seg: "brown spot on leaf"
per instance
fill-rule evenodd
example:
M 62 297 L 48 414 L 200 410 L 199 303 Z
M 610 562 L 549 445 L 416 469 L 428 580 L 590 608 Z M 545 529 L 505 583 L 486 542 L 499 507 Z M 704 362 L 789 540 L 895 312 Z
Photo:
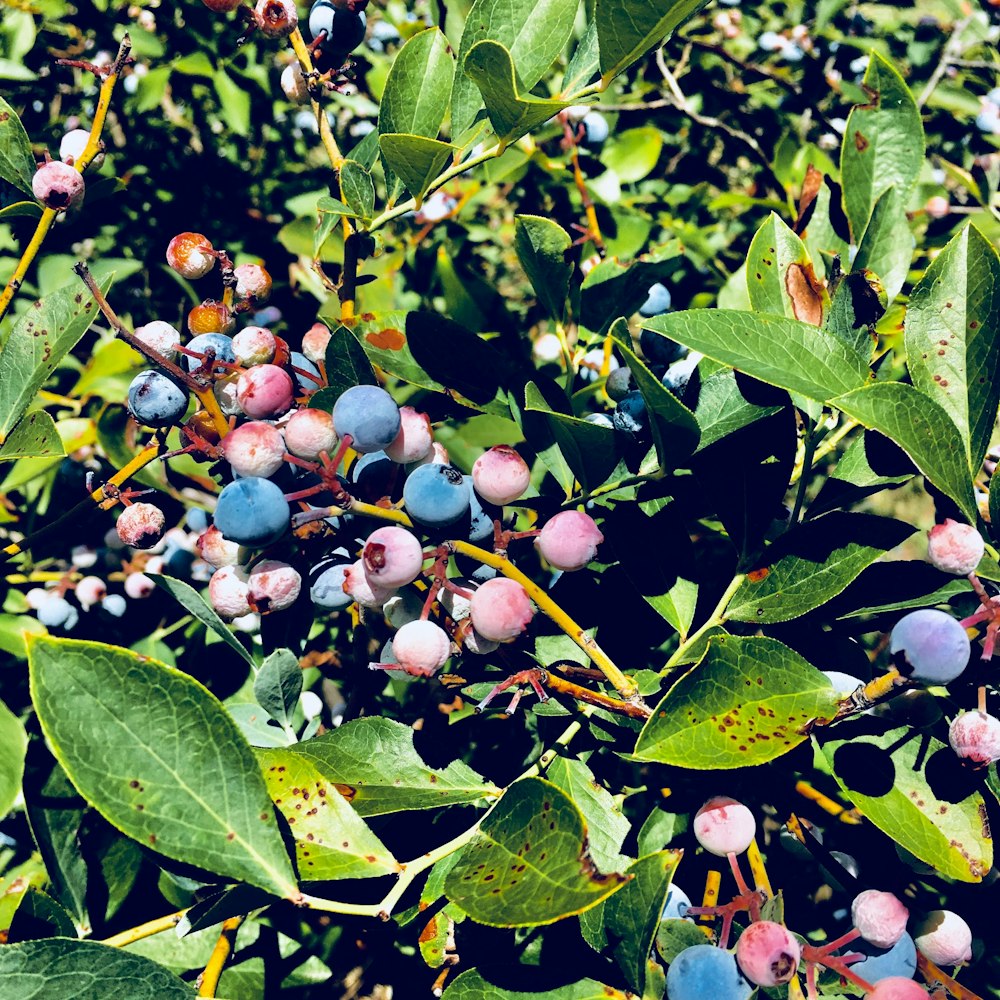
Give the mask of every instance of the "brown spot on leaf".
M 861 132 L 856 130 L 854 136 L 854 142 L 856 150 L 860 153 L 862 153 L 869 147 L 869 143 L 865 136 Z
M 405 335 L 399 330 L 393 328 L 389 328 L 381 331 L 368 333 L 365 339 L 373 346 L 379 349 L 395 351 L 400 350 L 405 346 L 406 340 Z
M 766 578 L 770 574 L 770 569 L 767 567 L 762 567 L 758 569 L 752 570 L 747 574 L 747 579 L 751 582 L 759 582 Z
M 823 287 L 816 275 L 812 264 L 789 264 L 785 277 L 786 290 L 792 303 L 793 313 L 797 320 L 816 326 L 821 324 L 823 316 Z

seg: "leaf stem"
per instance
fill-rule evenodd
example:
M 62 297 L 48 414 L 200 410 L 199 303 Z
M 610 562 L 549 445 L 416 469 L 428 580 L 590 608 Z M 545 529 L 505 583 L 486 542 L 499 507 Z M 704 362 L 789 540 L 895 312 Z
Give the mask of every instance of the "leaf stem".
M 706 621 L 684 641 L 682 642 L 668 660 L 661 672 L 661 676 L 671 672 L 675 667 L 679 666 L 684 656 L 710 629 L 722 625 L 726 620 L 725 613 L 730 601 L 745 579 L 745 574 L 736 574 L 733 578 L 721 597 L 716 607 Z
M 816 449 L 812 459 L 813 464 L 821 460 L 834 451 L 849 433 L 861 425 L 858 421 L 851 418 L 845 418 L 839 427 L 824 439 L 822 443 Z M 793 485 L 803 476 L 804 464 L 798 462 L 792 472 L 789 483 Z
M 801 473 L 792 512 L 788 522 L 788 528 L 792 527 L 798 523 L 809 483 L 819 435 L 815 426 L 811 426 L 807 429 L 803 443 L 804 447 L 801 465 Z
M 223 921 L 220 935 L 207 964 L 199 980 L 198 997 L 215 998 L 219 981 L 226 964 L 233 952 L 239 928 L 246 919 L 246 915 L 239 915 L 227 919 Z
M 188 910 L 184 909 L 152 920 L 119 933 L 103 940 L 101 943 L 110 947 L 121 947 L 174 928 L 178 925 Z
M 90 135 L 83 152 L 73 166 L 81 175 L 101 150 L 101 137 L 114 88 L 131 50 L 130 36 L 126 33 L 122 40 L 117 54 L 109 72 L 102 82 Z M 45 208 L 37 224 L 35 231 L 6 286 L 0 296 L 0 321 L 5 316 L 30 267 L 39 251 L 58 214 L 56 210 Z

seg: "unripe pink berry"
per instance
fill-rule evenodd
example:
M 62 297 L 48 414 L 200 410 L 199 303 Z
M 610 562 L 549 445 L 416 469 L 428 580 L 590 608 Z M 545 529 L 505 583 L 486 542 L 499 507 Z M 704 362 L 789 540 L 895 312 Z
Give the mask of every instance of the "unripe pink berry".
M 506 445 L 497 445 L 483 453 L 473 465 L 471 473 L 475 490 L 487 502 L 502 506 L 521 497 L 530 485 L 530 469 L 518 452 Z
M 242 568 L 234 566 L 223 566 L 214 572 L 209 582 L 209 597 L 211 605 L 224 620 L 231 620 L 250 613 L 248 578 L 247 574 Z
M 208 274 L 216 264 L 212 244 L 200 233 L 185 232 L 174 237 L 167 246 L 166 257 L 168 265 L 180 275 L 190 280 L 201 278 Z
M 232 347 L 237 363 L 246 366 L 270 363 L 274 358 L 276 350 L 276 340 L 271 331 L 263 327 L 249 326 L 240 331 L 233 337 Z
M 399 411 L 400 415 L 400 429 L 395 439 L 385 450 L 386 455 L 394 462 L 401 464 L 408 464 L 420 461 L 432 450 L 433 438 L 430 421 L 427 415 L 410 406 L 402 406 Z
M 323 451 L 333 455 L 336 449 L 337 441 L 331 413 L 313 408 L 301 408 L 292 413 L 284 427 L 285 441 L 288 451 L 295 456 L 315 462 Z
M 137 599 L 147 598 L 155 589 L 156 585 L 152 579 L 143 573 L 139 572 L 133 572 L 127 575 L 123 584 L 126 595 L 130 598 Z
M 85 184 L 83 176 L 73 167 L 59 161 L 54 160 L 43 164 L 36 171 L 32 179 L 32 190 L 35 197 L 47 208 L 58 211 L 78 206 L 84 198 Z
M 238 297 L 245 299 L 251 299 L 258 303 L 263 303 L 270 297 L 272 286 L 272 280 L 268 271 L 262 265 L 251 263 L 238 265 L 234 269 L 234 275 L 237 281 L 235 290 Z
M 301 576 L 291 565 L 275 560 L 263 560 L 252 569 L 249 576 L 249 602 L 252 609 L 262 614 L 285 610 L 295 602 L 301 590 Z
M 387 526 L 375 530 L 368 537 L 362 553 L 362 560 L 369 582 L 375 587 L 394 590 L 413 582 L 421 573 L 424 558 L 421 543 L 413 533 L 400 526 Z
M 928 560 L 939 570 L 961 576 L 966 576 L 976 569 L 985 552 L 985 542 L 975 527 L 948 518 L 943 523 L 935 525 L 929 533 L 928 550 Z
M 250 421 L 234 429 L 222 441 L 222 453 L 236 474 L 242 477 L 259 477 L 266 478 L 277 472 L 284 463 L 285 445 L 281 432 L 273 425 L 259 421 Z
M 237 543 L 227 540 L 216 527 L 211 526 L 197 538 L 196 545 L 201 558 L 215 568 L 238 565 L 239 560 L 239 553 L 240 547 Z
M 760 920 L 750 924 L 737 942 L 736 957 L 740 968 L 747 979 L 759 986 L 770 987 L 789 982 L 796 973 L 801 956 L 801 948 L 794 936 L 783 925 L 767 920 Z
M 420 466 L 427 464 L 450 464 L 449 454 L 447 450 L 440 442 L 434 441 L 430 450 L 420 459 L 408 465 L 406 470 L 411 471 Z
M 254 11 L 257 24 L 262 34 L 270 38 L 282 38 L 288 36 L 298 25 L 298 13 L 293 0 L 259 0 Z
M 125 544 L 137 549 L 148 549 L 156 545 L 163 535 L 165 528 L 165 520 L 163 512 L 155 505 L 140 502 L 132 504 L 123 510 L 116 521 L 116 527 L 119 537 Z
M 902 977 L 888 977 L 879 981 L 867 996 L 867 1000 L 927 1000 L 929 995 L 927 991 L 913 980 Z
M 302 353 L 311 361 L 315 363 L 323 362 L 328 344 L 331 337 L 331 330 L 323 324 L 317 322 L 305 333 L 302 339 Z
M 967 964 L 972 959 L 972 930 L 962 917 L 950 910 L 936 910 L 930 912 L 918 925 L 914 934 L 914 942 L 919 951 L 938 967 L 948 967 Z
M 291 408 L 294 398 L 294 386 L 291 378 L 285 370 L 272 364 L 256 365 L 248 369 L 240 375 L 237 385 L 237 397 L 240 405 L 246 415 L 256 419 L 273 417 L 283 414 Z
M 93 605 L 98 603 L 107 595 L 107 587 L 103 580 L 95 576 L 85 576 L 76 584 L 75 594 L 78 601 L 84 609 L 88 609 Z
M 168 360 L 174 360 L 181 340 L 180 333 L 169 323 L 159 320 L 155 320 L 135 329 L 134 335 L 141 343 L 162 355 Z
M 396 633 L 392 641 L 392 650 L 397 663 L 413 671 L 428 676 L 436 672 L 447 660 L 451 651 L 451 642 L 446 632 L 435 623 L 424 620 L 416 620 L 401 627 Z
M 575 571 L 581 569 L 595 558 L 598 546 L 605 538 L 593 519 L 586 513 L 573 510 L 559 512 L 548 520 L 535 540 L 536 547 L 544 559 L 554 568 L 565 571 Z
M 708 800 L 696 813 L 693 823 L 693 831 L 699 843 L 704 849 L 717 856 L 742 853 L 748 849 L 756 834 L 756 821 L 750 809 L 732 798 L 717 796 Z
M 395 593 L 395 589 L 373 586 L 366 573 L 363 560 L 358 560 L 344 571 L 343 591 L 361 606 L 372 609 L 380 609 Z
M 1000 759 L 1000 720 L 986 713 L 973 711 L 960 714 L 951 723 L 949 729 L 949 742 L 958 756 L 980 764 L 989 764 Z
M 526 592 L 519 583 L 504 577 L 498 577 L 482 584 L 474 593 L 470 603 L 470 613 L 473 626 L 484 638 L 498 642 L 511 642 L 522 633 L 533 618 L 534 610 Z
M 890 948 L 897 943 L 905 932 L 909 911 L 893 893 L 870 889 L 862 892 L 856 896 L 852 904 L 852 921 L 864 940 L 880 948 Z
M 295 62 L 285 67 L 280 76 L 280 86 L 287 100 L 293 103 L 300 104 L 306 103 L 309 97 L 308 88 L 299 64 Z
M 938 195 L 930 198 L 925 205 L 925 211 L 930 218 L 937 219 L 945 218 L 950 212 L 950 204 L 947 198 Z

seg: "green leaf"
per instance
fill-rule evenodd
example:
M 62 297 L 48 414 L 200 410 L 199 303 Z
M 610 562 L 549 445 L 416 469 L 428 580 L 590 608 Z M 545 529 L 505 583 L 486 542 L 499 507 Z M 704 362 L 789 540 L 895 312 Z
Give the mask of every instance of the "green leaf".
M 621 855 L 621 847 L 630 830 L 630 824 L 623 813 L 621 807 L 607 789 L 598 783 L 593 773 L 586 763 L 576 758 L 557 756 L 548 767 L 545 777 L 570 797 L 582 813 L 590 835 L 589 844 L 590 853 L 600 871 L 614 871 L 630 862 Z
M 371 174 L 365 167 L 355 161 L 348 159 L 341 165 L 340 176 L 341 195 L 344 201 L 351 209 L 355 216 L 365 221 L 369 220 L 374 213 L 375 195 L 374 186 Z
M 579 0 L 476 0 L 465 18 L 451 104 L 451 134 L 457 137 L 471 127 L 483 103 L 473 82 L 466 74 L 466 58 L 476 44 L 487 39 L 498 43 L 517 56 L 516 69 L 523 88 L 527 91 L 535 87 L 555 60 L 564 52 L 572 34 Z
M 967 451 L 961 434 L 946 411 L 936 402 L 912 386 L 894 381 L 867 386 L 831 400 L 831 404 L 870 429 L 877 430 L 901 447 L 924 475 L 939 489 L 956 502 L 970 523 L 975 524 L 979 516 L 966 457 Z
M 749 249 L 747 263 L 747 285 L 752 308 L 756 312 L 782 316 L 819 327 L 830 304 L 828 294 L 817 278 L 807 250 L 802 241 L 773 211 L 753 238 Z
M 528 382 L 525 388 L 525 412 L 543 414 L 560 453 L 566 464 L 585 489 L 590 489 L 602 483 L 616 466 L 618 459 L 616 434 L 612 428 L 603 427 L 579 418 L 553 411 L 534 382 Z
M 263 769 L 292 760 L 304 761 L 344 796 L 359 816 L 373 816 L 409 810 L 429 809 L 454 804 L 481 804 L 497 797 L 500 791 L 459 760 L 452 761 L 445 769 L 435 769 L 425 764 L 414 749 L 412 728 L 386 718 L 372 717 L 356 720 L 292 747 L 259 751 L 258 756 Z
M 970 471 L 977 473 L 990 442 L 1000 401 L 1000 259 L 991 243 L 972 225 L 964 227 L 933 260 L 913 290 L 906 313 L 905 334 L 907 365 L 914 385 L 942 407 L 960 431 Z
M 611 987 L 590 979 L 580 980 L 574 983 L 540 992 L 513 991 L 496 986 L 484 979 L 478 970 L 470 969 L 456 978 L 444 993 L 445 1000 L 626 1000 L 630 995 Z
M 836 285 L 826 325 L 828 330 L 847 344 L 862 358 L 870 362 L 877 341 L 876 324 L 886 311 L 885 296 L 877 275 L 870 271 L 854 271 L 840 277 Z
M 0 370 L 4 371 L 0 384 L 0 445 L 4 441 L 38 391 L 66 354 L 79 341 L 93 321 L 98 311 L 94 299 L 81 283 L 75 282 L 32 304 L 16 321 L 0 353 Z M 110 276 L 99 285 L 106 295 L 112 281 Z
M 693 413 L 676 398 L 650 370 L 632 349 L 632 343 L 627 324 L 624 320 L 618 320 L 611 327 L 610 334 L 615 339 L 617 348 L 631 371 L 637 387 L 641 393 L 651 419 L 651 428 L 659 466 L 665 470 L 677 467 L 694 452 L 699 443 L 700 429 Z
M 50 896 L 35 885 L 22 882 L 10 887 L 0 898 L 0 934 L 4 937 L 5 945 L 38 938 L 73 937 L 78 933 L 70 914 Z
M 557 113 L 569 105 L 567 101 L 535 98 L 529 95 L 525 84 L 518 76 L 509 50 L 496 41 L 480 41 L 470 49 L 464 63 L 466 75 L 479 87 L 491 123 L 501 144 L 507 145 L 546 122 Z
M 634 758 L 704 770 L 729 769 L 765 763 L 791 750 L 807 738 L 806 724 L 817 718 L 832 718 L 838 700 L 826 676 L 778 640 L 762 637 L 744 637 L 714 636 L 702 661 L 672 686 L 644 726 L 634 750 Z
M 327 386 L 317 391 L 310 399 L 310 406 L 326 410 L 330 412 L 341 394 L 349 388 L 360 384 L 373 385 L 377 383 L 372 367 L 361 344 L 347 327 L 338 326 L 332 333 L 325 352 L 325 366 L 327 378 Z
M 444 386 L 429 375 L 415 359 L 409 345 L 406 332 L 407 312 L 391 311 L 376 315 L 369 319 L 364 319 L 349 330 L 362 347 L 371 364 L 406 382 L 437 392 L 444 392 Z
M 27 735 L 19 719 L 0 700 L 0 820 L 4 817 L 11 809 L 20 792 L 27 746 Z
M 274 817 L 272 805 L 252 752 L 219 701 L 192 677 L 124 649 L 93 642 L 35 637 L 28 648 L 32 702 L 53 752 L 82 796 L 123 833 L 163 854 L 286 897 L 296 894 L 295 878 Z
M 841 181 L 843 188 L 845 209 L 854 239 L 858 241 L 865 230 L 874 207 L 884 192 L 894 186 L 904 202 L 924 162 L 924 137 L 920 114 L 912 95 L 899 73 L 883 56 L 872 50 L 863 85 L 871 101 L 853 108 L 847 119 L 841 153 Z
M 163 1000 L 190 1000 L 196 995 L 193 988 L 153 961 L 97 942 L 60 938 L 53 938 L 0 947 L 0 1000 Z
M 658 161 L 663 145 L 662 131 L 651 126 L 645 126 L 626 130 L 614 136 L 613 140 L 602 153 L 601 158 L 604 166 L 613 171 L 622 183 L 634 183 L 640 181 L 652 172 Z
M 694 414 L 701 431 L 698 452 L 732 433 L 756 421 L 777 413 L 781 406 L 763 406 L 750 402 L 743 394 L 734 371 L 730 368 L 724 367 L 702 378 Z M 706 366 L 704 361 L 698 372 Z
M 528 277 L 540 302 L 554 320 L 561 321 L 564 315 L 573 265 L 565 256 L 572 246 L 571 237 L 561 226 L 549 219 L 531 215 L 517 215 L 515 219 L 514 247 L 521 265 Z
M 285 727 L 289 726 L 303 686 L 302 670 L 295 655 L 291 650 L 285 648 L 276 650 L 265 659 L 255 678 L 253 688 L 256 700 L 276 722 Z
M 904 285 L 912 259 L 915 241 L 906 216 L 905 205 L 896 188 L 892 186 L 878 198 L 852 264 L 852 272 L 870 271 L 879 277 L 888 304 L 894 300 Z
M 430 186 L 453 156 L 458 152 L 458 148 L 446 142 L 411 134 L 386 133 L 379 136 L 379 147 L 387 168 L 398 177 L 419 206 Z
M 190 613 L 215 633 L 236 653 L 253 666 L 254 662 L 251 653 L 241 644 L 227 625 L 197 591 L 185 582 L 160 574 L 149 574 L 154 581 L 176 600 Z
M 29 138 L 17 114 L 8 102 L 0 96 L 0 178 L 33 197 L 32 188 L 32 181 L 36 168 L 35 158 L 32 154 Z
M 680 952 L 689 947 L 710 944 L 702 929 L 690 919 L 668 918 L 659 922 L 656 933 L 656 950 L 668 964 L 673 961 Z
M 213 82 L 222 109 L 222 119 L 228 126 L 230 130 L 241 136 L 249 136 L 251 129 L 251 100 L 249 91 L 220 68 L 214 75 Z
M 870 380 L 870 370 L 857 354 L 832 333 L 804 323 L 782 317 L 758 315 L 737 310 L 701 309 L 667 314 L 644 321 L 643 326 L 704 354 L 713 359 L 768 383 L 822 402 L 861 386 Z
M 734 595 L 726 613 L 728 619 L 764 624 L 790 620 L 821 606 L 838 595 L 869 565 L 913 534 L 914 528 L 904 522 L 862 513 L 835 512 L 793 527 L 765 551 L 762 564 L 746 578 Z
M 288 823 L 295 841 L 297 867 L 302 880 L 313 881 L 378 877 L 401 870 L 394 857 L 349 803 L 315 756 L 295 752 L 299 747 L 307 748 L 314 740 L 291 748 L 256 751 L 268 790 L 275 804 Z
M 572 97 L 592 81 L 594 76 L 599 72 L 599 54 L 597 28 L 595 21 L 590 21 L 575 48 L 567 66 L 560 90 L 560 96 Z
M 52 417 L 45 410 L 35 410 L 21 419 L 0 447 L 0 462 L 11 461 L 25 457 L 61 457 L 66 453 Z
M 624 888 L 604 903 L 606 929 L 613 944 L 613 953 L 629 987 L 637 992 L 642 992 L 646 979 L 647 959 L 653 944 L 673 875 L 682 855 L 681 851 L 665 850 L 640 858 L 626 870 L 633 878 Z
M 946 877 L 965 882 L 980 882 L 992 866 L 993 853 L 985 807 L 975 776 L 964 767 L 952 749 L 923 730 L 905 726 L 889 729 L 889 724 L 871 715 L 837 725 L 818 743 L 844 793 L 866 818 L 894 841 Z
M 599 874 L 588 852 L 587 830 L 582 814 L 572 800 L 552 784 L 536 777 L 515 781 L 484 820 L 473 840 L 464 848 L 458 862 L 448 874 L 444 888 L 449 899 L 479 923 L 501 927 L 528 927 L 548 924 L 589 909 L 622 887 L 628 878 L 621 874 Z
M 43 212 L 42 208 L 37 202 L 19 201 L 6 206 L 0 209 L 0 220 L 19 217 L 32 218 L 40 218 Z
M 378 133 L 408 133 L 429 138 L 436 138 L 448 108 L 454 77 L 454 57 L 447 39 L 438 27 L 419 32 L 409 39 L 396 56 L 387 77 L 379 108 Z
M 569 409 L 569 403 L 562 389 L 551 380 L 543 380 L 540 375 L 536 375 L 537 382 L 528 382 L 524 388 L 524 408 L 519 407 L 520 400 L 512 395 L 511 410 L 529 444 L 545 467 L 564 491 L 567 499 L 573 495 L 576 482 L 576 474 L 563 452 L 550 414 L 562 412 L 558 408 Z M 579 455 L 575 443 L 568 448 L 573 456 Z
M 707 0 L 630 0 L 627 4 L 617 0 L 597 0 L 595 12 L 600 51 L 600 67 L 605 85 L 612 79 L 674 31 L 678 26 L 705 6 Z

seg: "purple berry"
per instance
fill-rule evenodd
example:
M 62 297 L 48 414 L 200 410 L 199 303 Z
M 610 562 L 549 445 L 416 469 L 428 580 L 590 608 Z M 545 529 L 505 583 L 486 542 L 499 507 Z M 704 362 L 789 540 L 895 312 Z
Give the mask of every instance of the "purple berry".
M 150 427 L 165 427 L 179 422 L 187 410 L 189 397 L 186 389 L 165 375 L 151 369 L 138 373 L 130 384 L 127 397 L 129 411 L 136 421 Z
M 339 437 L 351 436 L 351 448 L 362 454 L 383 450 L 393 444 L 401 428 L 400 410 L 387 392 L 379 387 L 370 385 L 357 385 L 348 389 L 338 398 L 333 411 L 334 426 Z

